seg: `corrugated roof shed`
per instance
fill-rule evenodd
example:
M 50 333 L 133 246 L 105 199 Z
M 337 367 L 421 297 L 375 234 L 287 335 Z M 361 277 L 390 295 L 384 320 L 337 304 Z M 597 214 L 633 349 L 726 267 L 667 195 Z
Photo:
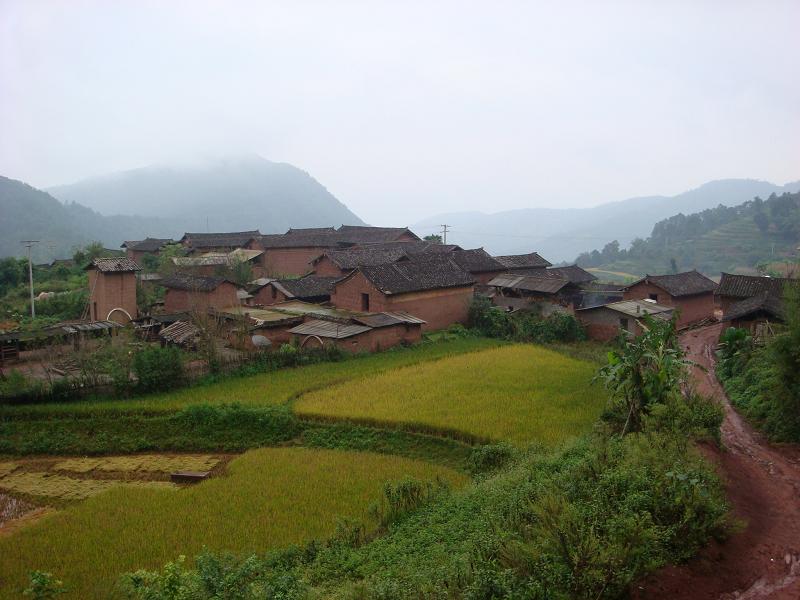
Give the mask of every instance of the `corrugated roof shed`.
M 184 345 L 192 342 L 199 336 L 200 332 L 199 328 L 189 321 L 177 321 L 160 330 L 159 336 L 166 341 L 180 345 Z
M 571 283 L 567 280 L 559 277 L 540 277 L 528 275 L 519 275 L 511 273 L 499 275 L 488 282 L 487 286 L 547 294 L 554 294 L 558 292 Z
M 341 339 L 361 334 L 370 331 L 372 327 L 355 324 L 345 324 L 328 321 L 312 319 L 293 328 L 288 330 L 289 333 L 300 335 L 307 335 L 323 337 L 335 339 Z
M 550 262 L 543 258 L 537 252 L 533 252 L 528 254 L 515 255 L 495 256 L 494 258 L 503 265 L 506 269 L 535 268 L 544 268 L 552 266 Z
M 386 294 L 396 294 L 427 290 L 457 287 L 465 287 L 474 285 L 475 281 L 471 274 L 446 257 L 419 255 L 412 260 L 380 265 L 359 267 L 360 272 L 378 289 Z
M 608 309 L 629 316 L 638 318 L 644 315 L 649 315 L 668 319 L 674 310 L 670 307 L 664 306 L 648 300 L 624 300 L 607 304 L 580 309 L 577 311 L 592 311 L 602 309 Z
M 695 270 L 686 272 L 664 275 L 647 275 L 641 279 L 627 286 L 626 290 L 641 283 L 649 283 L 661 288 L 674 297 L 678 297 L 694 295 L 703 293 L 714 292 L 717 288 L 717 284 L 712 280 Z
M 720 296 L 728 296 L 736 298 L 747 298 L 757 296 L 765 293 L 775 297 L 782 298 L 787 284 L 800 285 L 800 280 L 796 280 L 785 278 L 741 275 L 722 273 L 720 282 L 715 293 Z
M 99 271 L 104 273 L 123 272 L 131 272 L 140 271 L 141 269 L 135 261 L 124 257 L 114 257 L 112 258 L 96 258 L 85 268 L 88 269 L 95 268 Z
M 174 274 L 163 279 L 159 282 L 162 286 L 173 289 L 192 291 L 210 292 L 214 290 L 225 282 L 234 283 L 222 277 L 214 277 L 210 276 L 204 277 L 185 274 Z

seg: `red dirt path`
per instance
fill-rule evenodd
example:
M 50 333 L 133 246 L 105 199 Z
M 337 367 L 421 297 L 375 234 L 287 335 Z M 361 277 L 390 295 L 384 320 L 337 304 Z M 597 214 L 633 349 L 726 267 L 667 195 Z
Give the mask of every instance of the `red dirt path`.
M 706 372 L 696 368 L 693 374 L 698 391 L 722 399 L 726 413 L 722 428 L 723 449 L 704 448 L 705 453 L 715 462 L 726 483 L 727 492 L 735 517 L 744 522 L 744 529 L 723 543 L 713 543 L 686 565 L 667 567 L 634 585 L 630 595 L 637 600 L 762 600 L 800 600 L 800 450 L 796 447 L 775 447 L 753 430 L 731 406 L 714 375 L 714 347 L 721 331 L 721 324 L 686 332 L 681 339 L 690 359 L 706 368 Z

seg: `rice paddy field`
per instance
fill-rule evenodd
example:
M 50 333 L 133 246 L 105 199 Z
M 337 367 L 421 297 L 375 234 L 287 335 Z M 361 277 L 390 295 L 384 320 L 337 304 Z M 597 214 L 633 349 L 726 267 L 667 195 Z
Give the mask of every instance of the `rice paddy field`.
M 505 346 L 396 369 L 375 375 L 362 377 L 304 394 L 294 402 L 294 410 L 301 417 L 342 420 L 453 435 L 484 441 L 507 441 L 519 446 L 537 442 L 552 446 L 588 430 L 599 415 L 607 399 L 601 386 L 589 384 L 597 369 L 597 364 L 572 358 L 542 347 L 518 344 Z
M 237 553 L 261 552 L 314 538 L 325 538 L 334 532 L 338 520 L 345 517 L 368 522 L 368 506 L 380 497 L 384 483 L 412 477 L 421 480 L 443 479 L 456 488 L 465 484 L 468 477 L 453 470 L 427 462 L 371 453 L 299 448 L 263 448 L 247 452 L 228 464 L 227 474 L 181 489 L 161 489 L 145 485 L 115 485 L 66 508 L 49 514 L 7 536 L 0 537 L 0 598 L 17 598 L 26 584 L 29 571 L 36 569 L 56 573 L 70 589 L 65 598 L 108 598 L 119 594 L 116 585 L 120 574 L 141 568 L 156 568 L 182 554 L 192 557 L 204 548 Z M 44 494 L 33 485 L 54 477 L 68 479 L 64 474 L 41 475 L 33 480 L 32 496 Z M 114 464 L 135 471 L 141 469 L 142 457 L 134 457 L 128 462 Z M 16 466 L 3 477 L 2 481 L 21 473 Z M 73 462 L 66 465 L 79 470 L 87 465 Z M 89 475 L 103 467 L 95 464 Z
M 484 338 L 459 338 L 378 353 L 334 363 L 323 363 L 279 370 L 251 376 L 228 378 L 212 383 L 185 388 L 170 392 L 125 399 L 96 399 L 65 403 L 47 403 L 32 405 L 0 405 L 0 417 L 6 415 L 12 418 L 22 415 L 44 415 L 137 412 L 170 412 L 196 404 L 225 404 L 236 403 L 246 406 L 271 406 L 285 403 L 300 393 L 391 369 L 487 349 L 503 345 L 501 341 Z

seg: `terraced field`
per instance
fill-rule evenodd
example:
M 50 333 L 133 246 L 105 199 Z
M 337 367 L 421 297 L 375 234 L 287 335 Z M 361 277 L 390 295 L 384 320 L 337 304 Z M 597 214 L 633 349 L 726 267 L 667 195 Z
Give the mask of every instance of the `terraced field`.
M 530 345 L 512 345 L 481 352 L 393 370 L 385 373 L 361 378 L 305 394 L 294 403 L 295 412 L 302 417 L 343 420 L 438 433 L 474 440 L 512 442 L 520 447 L 535 441 L 551 446 L 587 430 L 599 415 L 607 399 L 601 387 L 589 385 L 597 365 L 567 357 L 553 351 Z
M 368 520 L 367 509 L 380 496 L 384 483 L 413 477 L 422 480 L 443 479 L 453 486 L 463 486 L 468 478 L 448 468 L 409 459 L 375 454 L 299 448 L 267 448 L 250 451 L 230 463 L 227 474 L 190 487 L 168 490 L 118 485 L 39 520 L 0 540 L 0 597 L 17 597 L 26 582 L 27 572 L 36 569 L 57 573 L 68 582 L 71 591 L 66 597 L 83 599 L 112 597 L 119 574 L 140 568 L 155 568 L 183 553 L 191 557 L 206 547 L 212 550 L 253 553 L 332 534 L 340 517 Z

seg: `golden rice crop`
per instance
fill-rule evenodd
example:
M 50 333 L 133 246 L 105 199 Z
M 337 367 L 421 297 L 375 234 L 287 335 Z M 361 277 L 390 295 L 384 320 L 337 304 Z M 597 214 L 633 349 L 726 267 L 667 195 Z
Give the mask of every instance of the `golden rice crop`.
M 34 405 L 0 406 L 0 414 L 17 412 L 50 414 L 105 411 L 109 410 L 120 411 L 171 411 L 191 405 L 202 404 L 238 403 L 244 405 L 275 405 L 284 403 L 300 393 L 389 369 L 497 346 L 500 341 L 481 338 L 466 338 L 375 354 L 352 360 L 330 363 L 322 363 L 270 372 L 246 377 L 226 379 L 215 383 L 130 399 L 99 400 Z
M 458 432 L 477 439 L 505 440 L 521 446 L 533 441 L 552 445 L 587 430 L 599 415 L 606 398 L 601 387 L 590 384 L 597 366 L 533 345 L 511 345 L 393 370 L 370 377 L 365 377 L 302 395 L 293 406 L 299 415 L 315 418 L 342 419 L 444 433 Z
M 78 500 L 86 498 L 120 485 L 131 485 L 136 486 L 177 488 L 169 482 L 147 481 L 133 481 L 127 482 L 112 480 L 77 479 L 51 473 L 35 472 L 19 472 L 7 476 L 0 480 L 0 490 L 34 496 L 67 500 Z
M 384 482 L 411 477 L 426 480 L 441 477 L 455 485 L 463 484 L 467 478 L 453 470 L 420 461 L 371 453 L 299 448 L 268 448 L 249 451 L 229 464 L 227 475 L 175 491 L 119 486 L 48 516 L 0 540 L 0 589 L 15 593 L 24 586 L 28 572 L 35 569 L 53 572 L 70 587 L 68 598 L 109 598 L 120 573 L 141 568 L 157 568 L 181 554 L 193 556 L 205 546 L 212 550 L 240 553 L 260 552 L 332 533 L 340 516 L 365 520 L 369 504 L 380 496 Z
M 19 464 L 15 462 L 0 462 L 0 479 L 10 474 L 18 468 Z
M 219 458 L 207 455 L 186 455 L 174 456 L 152 455 L 134 455 L 132 456 L 117 456 L 98 458 L 76 458 L 59 461 L 52 468 L 57 471 L 68 471 L 78 473 L 87 473 L 94 470 L 105 471 L 136 472 L 157 472 L 168 473 L 181 470 L 190 471 L 207 471 L 212 469 L 219 463 Z

